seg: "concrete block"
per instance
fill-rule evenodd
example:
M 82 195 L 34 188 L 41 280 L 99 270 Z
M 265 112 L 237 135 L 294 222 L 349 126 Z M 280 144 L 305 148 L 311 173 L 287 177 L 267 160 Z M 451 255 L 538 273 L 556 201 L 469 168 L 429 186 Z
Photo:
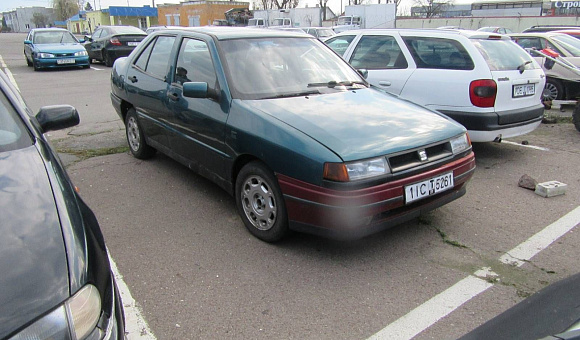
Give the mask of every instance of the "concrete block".
M 537 184 L 535 189 L 535 193 L 543 197 L 551 197 L 565 194 L 568 185 L 557 181 L 549 181 Z

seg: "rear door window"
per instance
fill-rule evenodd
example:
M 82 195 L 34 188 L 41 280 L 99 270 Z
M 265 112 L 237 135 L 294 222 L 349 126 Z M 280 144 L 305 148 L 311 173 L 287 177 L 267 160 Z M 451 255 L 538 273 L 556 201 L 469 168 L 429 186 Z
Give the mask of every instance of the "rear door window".
M 359 41 L 351 57 L 350 62 L 353 67 L 360 69 L 403 69 L 408 67 L 408 64 L 395 38 L 391 36 L 381 35 L 364 35 Z
M 459 41 L 450 39 L 429 37 L 402 37 L 409 50 L 418 68 L 435 69 L 470 70 L 474 70 L 474 63 L 469 54 Z

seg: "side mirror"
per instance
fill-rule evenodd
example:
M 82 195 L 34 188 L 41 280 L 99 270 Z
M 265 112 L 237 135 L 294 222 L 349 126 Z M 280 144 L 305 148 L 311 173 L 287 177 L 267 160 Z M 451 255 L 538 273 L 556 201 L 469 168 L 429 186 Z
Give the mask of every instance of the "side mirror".
M 50 131 L 60 130 L 80 124 L 80 118 L 77 110 L 73 106 L 67 105 L 54 105 L 52 106 L 43 106 L 36 115 L 36 119 L 40 125 L 43 134 Z
M 24 44 L 27 45 L 33 44 L 32 43 L 32 41 L 28 40 L 24 40 Z
M 208 98 L 208 84 L 204 82 L 187 82 L 183 83 L 183 95 L 184 97 L 195 98 Z
M 368 70 L 366 69 L 357 69 L 357 72 L 365 79 L 367 79 L 368 75 Z
M 84 38 L 85 41 L 90 41 L 88 42 L 92 41 L 92 36 L 90 35 L 85 35 Z

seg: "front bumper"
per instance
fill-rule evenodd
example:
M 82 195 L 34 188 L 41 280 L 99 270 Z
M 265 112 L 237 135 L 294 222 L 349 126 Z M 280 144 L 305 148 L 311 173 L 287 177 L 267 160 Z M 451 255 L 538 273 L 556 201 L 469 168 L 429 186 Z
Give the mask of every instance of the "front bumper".
M 78 56 L 80 57 L 56 58 L 40 58 L 33 60 L 38 68 L 63 68 L 70 67 L 89 66 L 89 56 Z M 57 60 L 66 60 L 69 62 L 60 64 Z
M 456 199 L 465 194 L 466 190 L 465 186 L 472 176 L 475 169 L 475 160 L 473 152 L 469 152 L 466 156 L 428 171 L 401 179 L 362 189 L 342 191 L 325 188 L 307 183 L 279 174 L 277 176 L 284 197 L 291 229 L 299 231 L 328 237 L 343 238 L 360 238 L 391 227 L 417 217 L 422 213 L 432 210 Z M 406 185 L 429 179 L 450 171 L 454 174 L 454 187 L 448 190 L 418 201 L 405 205 L 404 189 Z

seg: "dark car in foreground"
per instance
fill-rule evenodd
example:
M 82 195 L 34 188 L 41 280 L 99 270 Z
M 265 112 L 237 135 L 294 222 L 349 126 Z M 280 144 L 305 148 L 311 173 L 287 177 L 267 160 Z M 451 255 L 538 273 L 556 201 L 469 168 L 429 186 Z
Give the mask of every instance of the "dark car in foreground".
M 9 82 L 5 74 L 0 70 L 0 216 L 0 304 L 0 339 L 124 339 L 124 321 L 122 305 L 110 267 L 108 255 L 102 234 L 94 214 L 78 195 L 55 152 L 43 134 L 50 131 L 66 128 L 80 123 L 78 113 L 72 106 L 63 105 L 42 107 L 34 117 L 16 90 Z
M 264 241 L 278 241 L 291 230 L 341 237 L 361 237 L 412 218 L 462 196 L 475 168 L 474 155 L 465 129 L 449 118 L 371 87 L 359 73 L 317 39 L 304 33 L 246 28 L 207 27 L 153 33 L 127 58 L 119 59 L 112 69 L 112 104 L 125 124 L 129 147 L 135 157 L 144 159 L 152 156 L 157 149 L 216 183 L 234 196 L 240 216 L 250 232 Z
M 112 66 L 115 60 L 120 57 L 128 56 L 131 52 L 147 35 L 143 30 L 133 26 L 99 26 L 92 35 L 85 35 L 85 48 L 89 55 L 90 61 L 96 60 L 105 63 L 106 66 Z
M 30 30 L 24 43 L 24 55 L 28 66 L 33 66 L 35 71 L 44 68 L 80 67 L 85 68 L 89 68 L 89 60 L 88 53 L 79 40 L 67 30 L 59 28 L 44 28 L 42 29 L 34 29 Z
M 521 340 L 576 340 L 580 339 L 580 310 L 579 306 L 580 296 L 580 273 L 553 283 L 465 335 L 458 340 L 498 339 Z

